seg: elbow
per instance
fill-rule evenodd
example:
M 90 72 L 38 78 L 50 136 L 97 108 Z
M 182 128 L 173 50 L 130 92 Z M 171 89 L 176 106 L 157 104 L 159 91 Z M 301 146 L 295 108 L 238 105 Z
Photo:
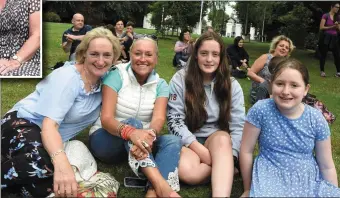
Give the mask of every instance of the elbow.
M 107 129 L 110 122 L 113 118 L 111 117 L 113 116 L 101 115 L 100 120 L 101 118 L 101 123 L 103 129 L 104 127 L 105 131 Z

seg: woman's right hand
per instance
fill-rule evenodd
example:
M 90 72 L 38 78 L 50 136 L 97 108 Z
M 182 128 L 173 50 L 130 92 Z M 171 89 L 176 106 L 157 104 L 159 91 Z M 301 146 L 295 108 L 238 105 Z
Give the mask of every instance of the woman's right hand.
M 210 166 L 211 166 L 212 162 L 211 163 L 211 158 L 209 150 L 203 145 L 196 140 L 195 142 L 194 140 L 194 142 L 190 144 L 189 148 L 195 152 L 199 157 L 202 163 L 206 164 Z
M 55 157 L 53 162 L 54 166 L 54 171 L 53 186 L 56 197 L 76 197 L 77 195 L 77 190 L 78 186 L 77 182 L 75 178 L 75 174 L 65 154 L 61 153 Z

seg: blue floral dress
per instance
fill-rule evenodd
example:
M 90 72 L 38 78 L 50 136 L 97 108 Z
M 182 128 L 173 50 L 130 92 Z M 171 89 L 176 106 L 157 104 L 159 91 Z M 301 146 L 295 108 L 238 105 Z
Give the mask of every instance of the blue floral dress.
M 254 161 L 250 194 L 251 197 L 284 197 L 288 196 L 293 197 L 340 197 L 340 189 L 329 182 L 323 179 L 314 155 L 315 142 L 325 140 L 330 137 L 330 131 L 327 122 L 319 111 L 305 104 L 305 109 L 302 115 L 296 119 L 289 119 L 280 113 L 273 99 L 266 99 L 257 102 L 249 111 L 247 117 L 247 121 L 261 130 L 258 141 L 259 143 L 259 154 Z

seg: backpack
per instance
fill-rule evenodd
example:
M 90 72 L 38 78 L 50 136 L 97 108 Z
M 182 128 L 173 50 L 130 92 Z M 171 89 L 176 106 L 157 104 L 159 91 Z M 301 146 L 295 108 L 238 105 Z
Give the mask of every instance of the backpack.
M 303 102 L 317 109 L 322 113 L 326 120 L 329 124 L 332 124 L 336 119 L 335 115 L 329 111 L 325 105 L 321 101 L 316 98 L 316 96 L 308 93 L 307 94 L 303 99 L 302 102 Z

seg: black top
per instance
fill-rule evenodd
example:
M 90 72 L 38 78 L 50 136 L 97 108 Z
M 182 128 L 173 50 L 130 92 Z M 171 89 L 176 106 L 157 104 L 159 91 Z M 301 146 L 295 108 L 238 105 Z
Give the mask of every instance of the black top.
M 84 27 L 78 31 L 73 31 L 73 26 L 65 31 L 62 36 L 62 43 L 67 42 L 67 38 L 66 38 L 65 34 L 69 34 L 78 36 L 79 35 L 85 35 L 88 31 L 92 30 L 92 27 L 89 25 L 84 25 Z M 72 43 L 71 49 L 70 50 L 70 54 L 73 54 L 75 52 L 76 48 L 80 43 L 82 41 L 78 40 L 74 40 Z
M 232 44 L 234 45 L 230 45 L 227 49 L 227 53 L 229 56 L 232 62 L 233 68 L 235 68 L 242 65 L 243 64 L 239 61 L 245 59 L 246 59 L 248 64 L 249 62 L 249 56 L 245 49 L 243 47 L 239 47 L 239 46 Z

